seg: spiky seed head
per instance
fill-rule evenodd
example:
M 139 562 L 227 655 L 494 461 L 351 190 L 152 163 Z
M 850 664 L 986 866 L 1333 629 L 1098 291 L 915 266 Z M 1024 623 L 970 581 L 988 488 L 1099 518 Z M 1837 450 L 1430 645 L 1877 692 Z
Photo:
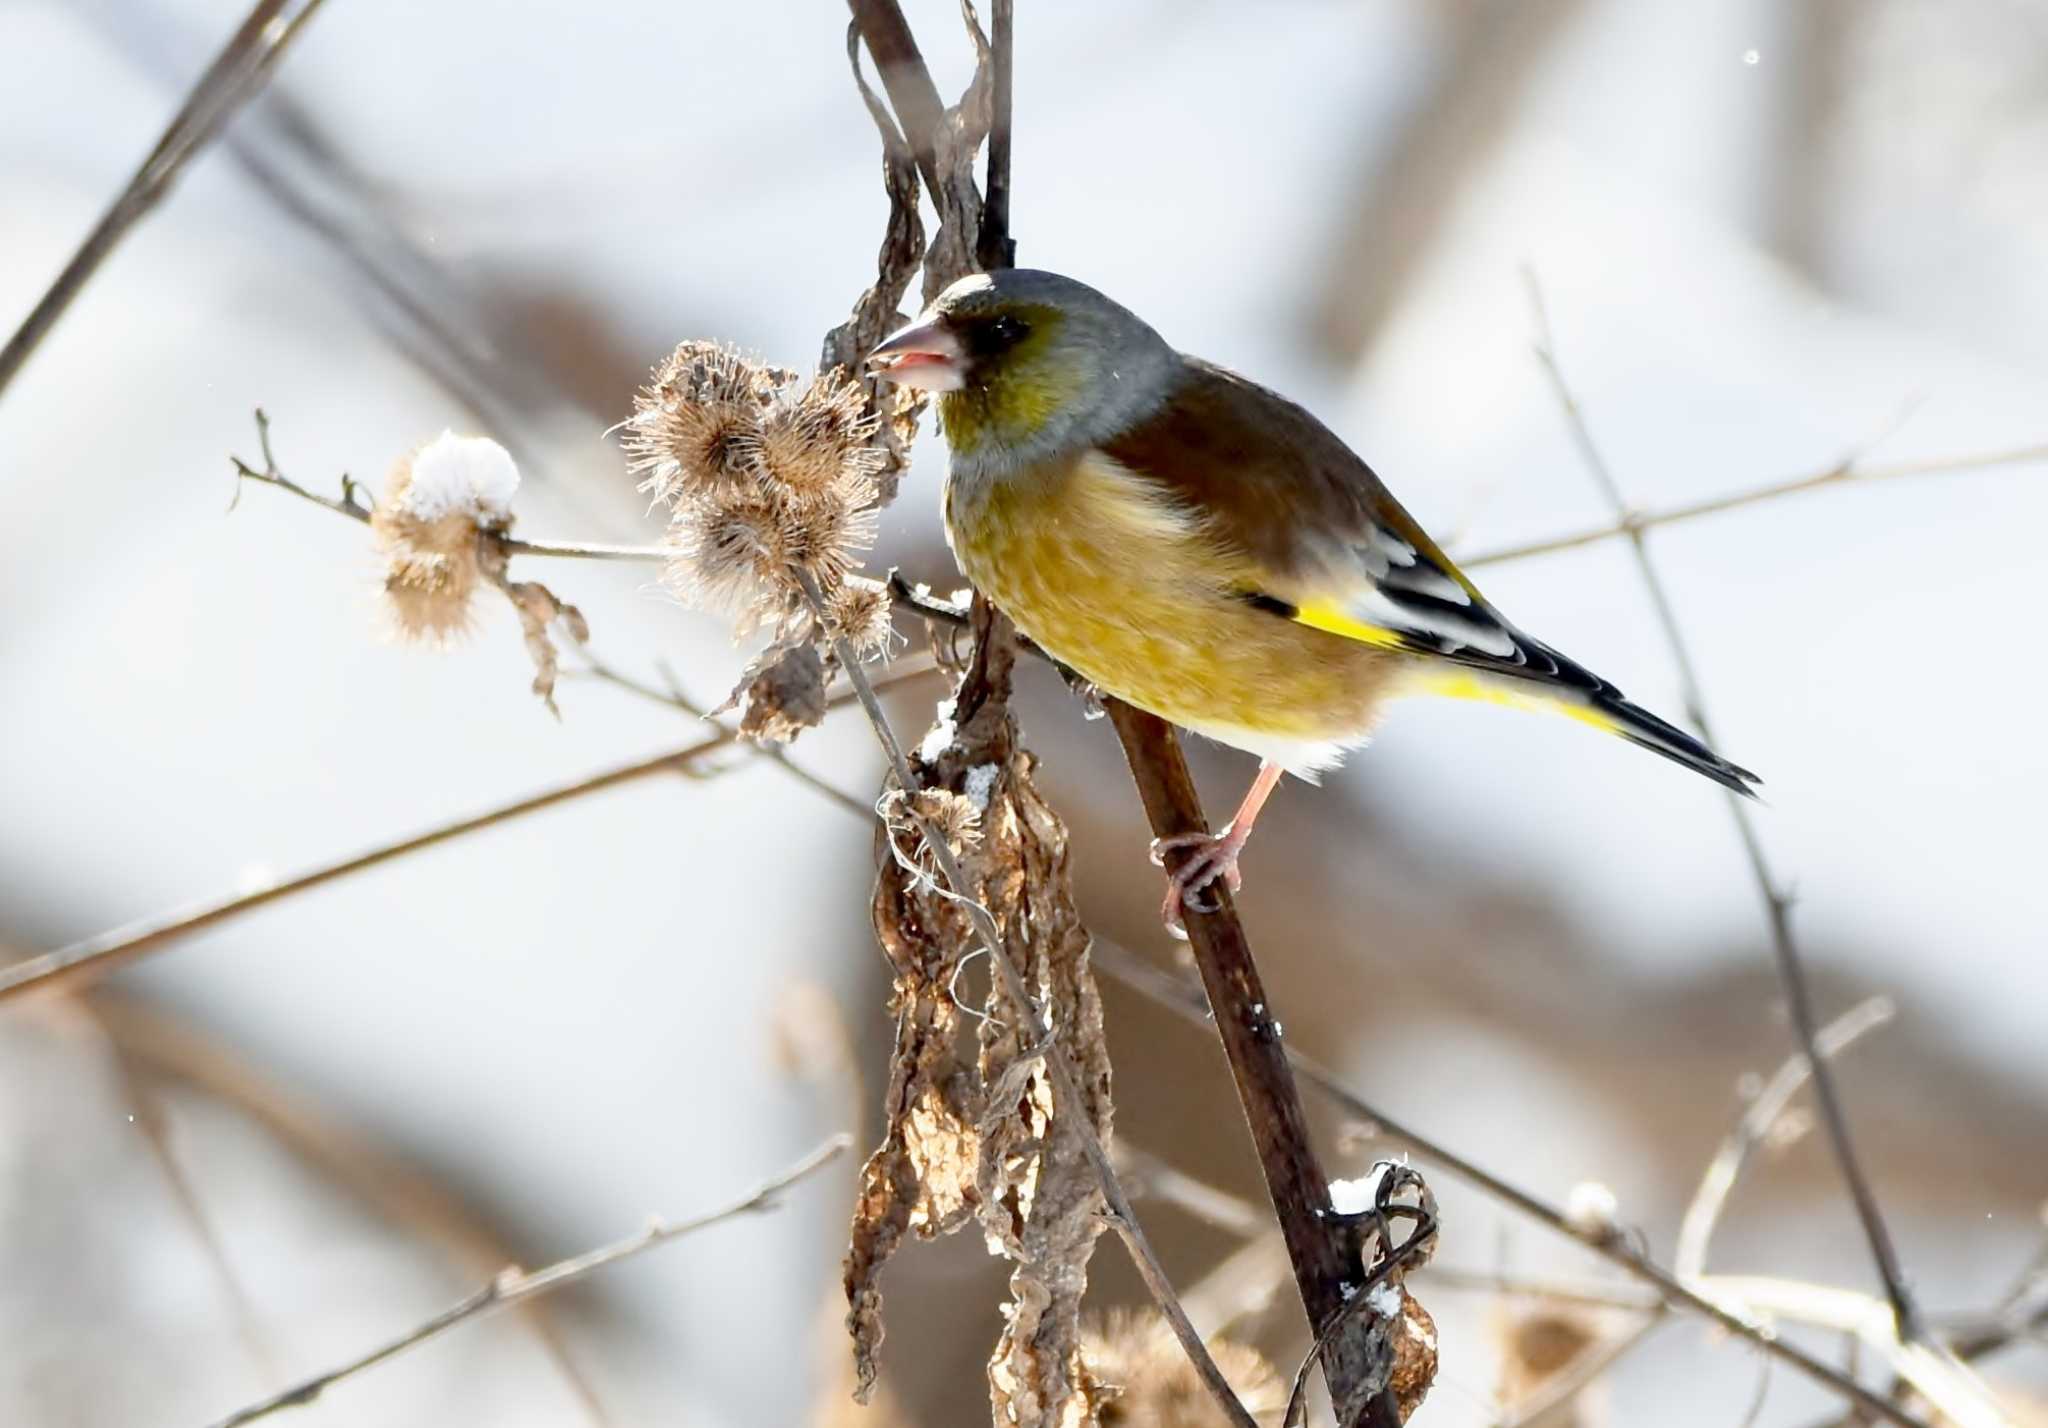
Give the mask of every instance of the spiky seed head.
M 893 635 L 893 601 L 887 587 L 876 581 L 846 581 L 828 600 L 828 611 L 832 628 L 847 640 L 857 655 L 865 658 L 885 652 Z
M 1113 1314 L 1099 1330 L 1084 1332 L 1083 1356 L 1092 1379 L 1097 1420 L 1103 1428 L 1224 1428 L 1229 1422 L 1163 1318 L 1153 1311 Z M 1286 1408 L 1287 1388 L 1270 1363 L 1255 1350 L 1228 1340 L 1211 1339 L 1207 1347 L 1247 1410 L 1261 1425 L 1277 1425 Z
M 651 381 L 636 397 L 634 414 L 626 421 L 623 440 L 632 472 L 642 478 L 639 487 L 659 502 L 671 504 L 690 489 L 748 481 L 756 470 L 762 418 L 791 374 L 755 363 L 730 348 L 706 342 L 683 342 L 656 368 Z
M 820 495 L 851 482 L 843 494 L 857 503 L 872 496 L 857 488 L 871 482 L 885 455 L 871 443 L 878 427 L 861 387 L 844 376 L 840 369 L 832 369 L 816 378 L 797 398 L 776 403 L 763 415 L 754 451 L 769 478 L 800 494 Z
M 779 599 L 787 581 L 784 553 L 785 514 L 768 490 L 757 486 L 751 490 L 742 487 L 693 497 L 678 505 L 665 542 L 673 554 L 664 571 L 664 582 L 686 603 L 741 616 L 772 593 Z

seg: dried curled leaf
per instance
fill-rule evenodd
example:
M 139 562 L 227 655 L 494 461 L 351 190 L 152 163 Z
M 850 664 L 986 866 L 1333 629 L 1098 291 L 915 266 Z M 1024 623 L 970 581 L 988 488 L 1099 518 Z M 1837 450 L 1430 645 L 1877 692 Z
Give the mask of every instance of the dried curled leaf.
M 1434 1382 L 1438 1369 L 1438 1335 L 1433 1319 L 1404 1285 L 1400 1290 L 1401 1305 L 1393 1336 L 1393 1362 L 1388 1384 L 1395 1396 L 1401 1419 L 1405 1423 L 1422 1403 Z
M 992 1250 L 1014 1261 L 1004 1329 L 988 1365 L 990 1390 L 998 1421 L 1047 1427 L 1089 1421 L 1092 1383 L 1082 1356 L 1080 1314 L 1089 1257 L 1103 1227 L 1101 1191 L 1074 1119 L 1085 1114 L 1100 1138 L 1110 1133 L 1109 1069 L 1099 1003 L 1067 874 L 1065 828 L 1035 789 L 1032 757 L 1018 747 L 1007 701 L 1011 654 L 999 639 L 966 674 L 951 706 L 965 715 L 923 741 L 916 767 L 921 789 L 898 802 L 875 904 L 877 933 L 896 973 L 898 1031 L 884 1144 L 871 1159 L 856 1217 L 847 1277 L 857 1366 L 871 1382 L 881 1331 L 878 1271 L 904 1233 L 958 1229 L 971 1213 Z M 1035 1006 L 1019 1007 L 996 976 L 977 1020 L 976 1055 L 967 1061 L 956 984 L 962 961 L 978 945 L 965 910 L 919 871 L 925 824 L 954 847 L 971 895 L 987 908 Z M 1075 1072 L 1083 1105 L 1059 1105 L 1034 1023 L 1042 1015 Z M 955 839 L 971 811 L 977 836 Z
M 733 692 L 715 714 L 736 707 L 741 709 L 740 732 L 744 738 L 763 743 L 789 743 L 804 729 L 822 724 L 828 707 L 827 688 L 830 676 L 830 660 L 811 642 L 777 642 L 750 663 Z
M 480 547 L 482 572 L 510 601 L 519 619 L 524 641 L 535 671 L 531 691 L 542 700 L 551 714 L 561 715 L 553 697 L 559 671 L 559 655 L 549 630 L 557 624 L 573 642 L 580 644 L 589 640 L 588 623 L 576 607 L 563 601 L 541 582 L 512 581 L 507 573 L 508 558 L 501 543 L 487 541 Z

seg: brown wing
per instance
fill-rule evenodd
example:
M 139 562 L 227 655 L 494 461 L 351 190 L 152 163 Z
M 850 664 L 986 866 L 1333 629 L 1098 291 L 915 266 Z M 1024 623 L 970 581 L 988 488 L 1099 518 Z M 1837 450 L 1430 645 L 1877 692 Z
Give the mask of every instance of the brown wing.
M 1577 712 L 1577 716 L 1679 762 L 1739 793 L 1753 796 L 1754 775 L 1724 760 L 1689 735 L 1626 700 L 1619 690 L 1512 625 L 1492 607 L 1350 449 L 1305 409 L 1228 371 L 1191 359 L 1161 412 L 1103 448 L 1108 454 L 1206 518 L 1214 536 L 1243 556 L 1255 585 L 1235 592 L 1263 609 L 1336 635 L 1450 661 Z
M 1174 499 L 1204 514 L 1214 534 L 1259 572 L 1260 588 L 1245 593 L 1310 624 L 1359 639 L 1440 654 L 1492 657 L 1528 674 L 1556 674 L 1545 660 L 1531 661 L 1514 632 L 1349 447 L 1305 409 L 1278 394 L 1212 364 L 1186 358 L 1185 373 L 1157 414 L 1103 447 L 1125 467 L 1161 484 Z

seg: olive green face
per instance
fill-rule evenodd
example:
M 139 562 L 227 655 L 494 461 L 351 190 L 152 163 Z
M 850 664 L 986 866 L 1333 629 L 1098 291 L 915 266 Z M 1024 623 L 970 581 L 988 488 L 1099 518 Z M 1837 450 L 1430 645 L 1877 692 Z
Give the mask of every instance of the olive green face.
M 1051 304 L 1004 301 L 992 292 L 978 292 L 944 312 L 940 320 L 958 340 L 962 349 L 961 384 L 940 396 L 941 418 L 948 440 L 955 450 L 972 450 L 988 440 L 1011 446 L 1041 432 L 1080 391 L 1092 365 L 1066 349 L 1062 339 L 1069 317 Z

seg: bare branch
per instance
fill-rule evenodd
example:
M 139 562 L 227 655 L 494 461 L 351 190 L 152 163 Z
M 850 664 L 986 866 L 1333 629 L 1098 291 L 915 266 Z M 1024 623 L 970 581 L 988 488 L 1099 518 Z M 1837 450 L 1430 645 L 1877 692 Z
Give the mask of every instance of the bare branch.
M 413 1329 L 344 1364 L 218 1420 L 213 1428 L 234 1428 L 316 1400 L 332 1386 L 432 1340 L 460 1324 L 490 1314 L 551 1291 L 671 1241 L 739 1217 L 775 1209 L 783 1192 L 843 1154 L 852 1142 L 844 1133 L 830 1138 L 791 1167 L 727 1206 L 670 1225 L 658 1220 L 636 1235 L 530 1273 L 510 1267 L 465 1299 Z
M 461 1276 L 488 1273 L 511 1259 L 511 1251 L 485 1218 L 438 1179 L 331 1117 L 325 1110 L 280 1085 L 274 1076 L 241 1060 L 215 1038 L 157 1005 L 104 988 L 95 988 L 79 999 L 141 1078 L 189 1089 L 242 1115 L 333 1184 L 341 1186 L 371 1212 L 407 1234 L 438 1249 Z M 591 1423 L 602 1428 L 609 1420 L 587 1376 L 574 1360 L 544 1301 L 529 1301 L 519 1313 Z
M 1343 1424 L 1361 1421 L 1381 1427 L 1402 1422 L 1391 1391 L 1377 1371 L 1371 1315 L 1347 1313 L 1347 1305 L 1363 1304 L 1364 1267 L 1341 1247 L 1332 1232 L 1329 1184 L 1313 1150 L 1303 1109 L 1285 1051 L 1280 1023 L 1273 1013 L 1228 889 L 1215 887 L 1210 908 L 1188 907 L 1186 929 L 1295 1273 L 1296 1281 Z M 1163 721 L 1114 699 L 1105 703 L 1122 743 L 1154 834 L 1163 841 L 1208 830 L 1175 730 Z M 1330 1331 L 1341 1322 L 1348 1330 L 1339 1336 Z
M 1832 1070 L 1818 1050 L 1819 1023 L 1801 954 L 1791 928 L 1791 899 L 1774 877 L 1745 799 L 1731 792 L 1726 799 L 1771 929 L 1773 946 L 1797 1041 L 1810 1065 L 1816 1095 L 1834 1154 L 1848 1187 L 1886 1293 L 1898 1318 L 1899 1335 L 1902 1340 L 1920 1339 L 1925 1334 L 1873 1191 L 1856 1155 Z M 1582 411 L 1559 366 L 1540 289 L 1533 274 L 1525 272 L 1537 331 L 1536 355 L 1564 412 L 1584 466 L 1612 507 L 1617 520 L 1627 519 L 1628 502 L 1593 438 Z M 1717 744 L 1706 710 L 1703 688 L 1671 600 L 1649 554 L 1643 529 L 1627 531 L 1635 563 L 1677 669 L 1689 719 L 1710 746 Z
M 1770 1133 L 1810 1075 L 1811 1065 L 1804 1053 L 1796 1053 L 1779 1068 L 1751 1102 L 1712 1159 L 1684 1216 L 1674 1255 L 1673 1271 L 1682 1279 L 1695 1282 L 1705 1275 L 1710 1241 L 1724 1207 L 1755 1147 Z M 1868 1032 L 1887 1023 L 1895 1013 L 1890 999 L 1880 996 L 1866 1000 L 1829 1024 L 1817 1037 L 1817 1048 L 1823 1057 L 1835 1056 Z
M 737 741 L 737 731 L 722 726 L 695 743 L 564 784 L 468 818 L 456 820 L 309 871 L 268 888 L 206 902 L 135 922 L 52 952 L 0 968 L 0 1002 L 34 989 L 49 989 L 99 977 L 189 935 L 327 883 L 452 839 L 592 794 L 660 774 L 690 772 L 701 760 Z M 925 676 L 926 670 L 908 670 L 877 683 L 882 689 Z M 844 693 L 830 701 L 835 709 L 851 701 Z
M 1897 1333 L 1895 1312 L 1887 1301 L 1859 1292 L 1763 1276 L 1712 1276 L 1701 1280 L 1702 1290 L 1716 1302 L 1768 1324 L 1783 1321 L 1850 1335 L 1860 1345 L 1875 1352 L 1895 1376 L 1928 1403 L 1944 1428 L 2011 1428 L 2012 1420 L 2000 1409 L 1986 1385 L 1945 1350 L 1923 1342 L 1904 1342 Z
M 280 488 L 331 511 L 367 524 L 375 508 L 356 499 L 362 485 L 345 475 L 341 478 L 342 493 L 339 498 L 324 496 L 287 477 L 276 462 L 270 443 L 270 421 L 261 407 L 254 413 L 264 465 L 260 470 L 233 456 L 229 458 L 239 481 L 253 481 Z M 504 554 L 660 563 L 671 558 L 673 553 L 661 547 L 587 542 L 537 542 L 485 531 L 485 536 L 497 544 Z
M 1446 1147 L 1365 1099 L 1324 1066 L 1291 1046 L 1285 1054 L 1300 1079 L 1347 1112 L 1410 1147 L 1439 1166 L 1541 1224 L 1584 1245 L 1655 1289 L 1664 1304 L 1703 1316 L 1845 1397 L 1866 1413 L 1902 1428 L 1930 1428 L 1927 1424 L 1829 1364 L 1764 1330 L 1751 1318 L 1691 1288 L 1636 1249 L 1627 1236 L 1586 1237 L 1574 1230 L 1564 1211 Z M 1205 1032 L 1209 1029 L 1208 1009 L 1200 989 L 1111 943 L 1099 941 L 1094 955 L 1097 966 L 1113 979 Z
M 1842 485 L 1861 484 L 1919 476 L 1983 471 L 2007 466 L 2048 463 L 2048 443 L 1989 452 L 1885 464 L 1865 464 L 1859 455 L 1852 455 L 1820 471 L 1690 503 L 1648 511 L 1625 510 L 1615 522 L 1565 535 L 1486 551 L 1458 562 L 1469 569 L 1573 549 L 1704 517 Z
M 217 137 L 224 125 L 262 89 L 307 20 L 317 11 L 322 0 L 258 0 L 228 42 L 194 84 L 181 108 L 124 188 L 0 352 L 0 394 L 6 388 L 133 225 L 155 208 L 187 164 Z
M 987 172 L 985 202 L 977 248 L 980 265 L 987 270 L 1014 267 L 1016 244 L 1010 232 L 1012 138 L 1013 134 L 1014 0 L 993 0 L 991 32 L 992 64 L 992 120 L 987 145 Z

